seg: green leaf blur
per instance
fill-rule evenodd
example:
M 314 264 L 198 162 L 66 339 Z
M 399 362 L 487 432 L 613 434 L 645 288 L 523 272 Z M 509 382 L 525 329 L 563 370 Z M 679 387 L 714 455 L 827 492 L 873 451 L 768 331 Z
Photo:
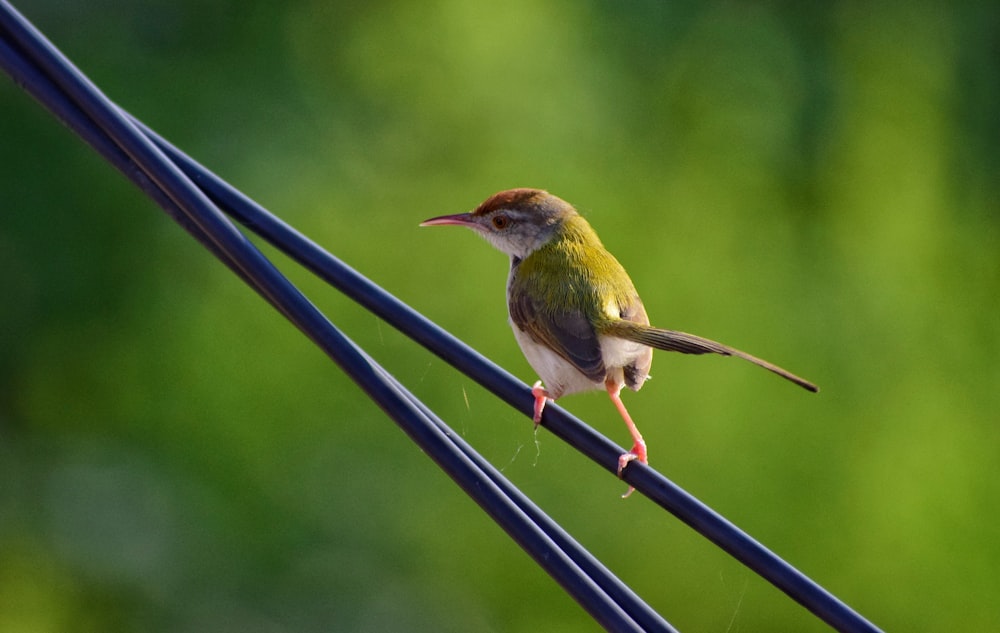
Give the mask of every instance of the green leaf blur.
M 416 227 L 426 217 L 468 210 L 497 189 L 543 187 L 577 205 L 634 278 L 654 325 L 701 334 L 765 357 L 821 385 L 815 397 L 735 360 L 656 354 L 651 383 L 625 400 L 649 443 L 651 463 L 887 631 L 998 630 L 1000 480 L 1000 6 L 994 3 L 527 2 L 264 2 L 144 0 L 130 4 L 45 0 L 18 7 L 111 98 L 316 241 L 528 382 L 535 380 L 505 325 L 505 258 L 466 231 Z M 0 80 L 0 588 L 0 632 L 183 631 L 596 631 L 597 625 L 468 500 L 312 345 L 10 81 Z M 622 502 L 622 484 L 529 422 L 408 340 L 278 256 L 277 261 L 322 309 L 682 631 L 825 631 L 824 624 L 639 495 Z M 629 437 L 605 395 L 569 396 L 561 403 L 624 445 Z

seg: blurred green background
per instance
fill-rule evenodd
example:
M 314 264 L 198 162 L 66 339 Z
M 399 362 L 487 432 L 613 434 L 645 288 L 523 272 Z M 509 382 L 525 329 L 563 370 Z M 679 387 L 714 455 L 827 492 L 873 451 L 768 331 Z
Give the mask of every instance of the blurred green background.
M 535 380 L 505 324 L 506 258 L 466 231 L 417 228 L 425 217 L 467 210 L 498 189 L 541 186 L 577 205 L 629 270 L 655 324 L 709 336 L 773 360 L 823 386 L 815 397 L 743 362 L 658 353 L 650 385 L 625 399 L 650 445 L 651 463 L 888 631 L 1000 629 L 1000 426 L 1000 6 L 996 3 L 509 2 L 502 8 L 478 2 L 74 2 L 36 0 L 19 8 L 115 101 L 334 253 L 525 380 Z M 582 631 L 598 627 L 316 349 L 73 135 L 5 78 L 0 90 L 0 632 L 95 631 Z M 278 261 L 314 301 L 676 626 L 685 631 L 824 631 L 825 625 L 643 497 L 620 500 L 624 485 L 540 430 L 464 377 L 279 257 Z M 629 436 L 603 393 L 569 396 L 562 404 L 623 445 Z

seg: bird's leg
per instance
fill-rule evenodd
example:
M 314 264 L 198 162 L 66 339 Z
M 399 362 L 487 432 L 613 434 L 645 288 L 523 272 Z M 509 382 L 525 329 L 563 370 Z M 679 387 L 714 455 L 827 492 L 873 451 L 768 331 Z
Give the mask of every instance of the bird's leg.
M 532 387 L 532 394 L 535 398 L 533 419 L 536 430 L 540 423 L 543 410 L 544 410 L 547 400 L 551 399 L 548 391 L 542 387 L 542 380 L 537 380 Z
M 621 415 L 633 438 L 633 446 L 630 452 L 622 454 L 619 458 L 617 474 L 620 478 L 625 468 L 631 461 L 638 460 L 644 464 L 648 464 L 646 444 L 641 434 L 628 413 L 620 397 L 620 393 L 622 385 L 610 378 L 606 382 L 606 388 L 609 396 Z M 629 496 L 635 489 L 630 486 L 623 498 Z

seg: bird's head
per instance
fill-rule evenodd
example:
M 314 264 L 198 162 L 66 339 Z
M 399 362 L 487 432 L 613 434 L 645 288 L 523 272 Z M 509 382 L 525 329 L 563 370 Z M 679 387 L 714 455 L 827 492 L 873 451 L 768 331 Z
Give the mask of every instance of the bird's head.
M 515 257 L 522 259 L 548 242 L 567 219 L 577 215 L 576 210 L 568 203 L 544 190 L 525 188 L 519 188 L 499 192 L 491 196 L 471 212 L 437 217 L 422 222 L 420 226 L 455 225 L 471 228 L 483 236 L 497 249 Z

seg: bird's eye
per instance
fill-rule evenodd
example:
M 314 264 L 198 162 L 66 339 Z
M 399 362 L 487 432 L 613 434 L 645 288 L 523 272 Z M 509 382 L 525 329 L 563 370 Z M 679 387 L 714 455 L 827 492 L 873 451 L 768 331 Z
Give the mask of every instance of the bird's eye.
M 499 230 L 502 230 L 506 228 L 510 225 L 510 220 L 508 216 L 500 214 L 502 215 L 497 215 L 492 218 L 492 223 L 494 227 Z

